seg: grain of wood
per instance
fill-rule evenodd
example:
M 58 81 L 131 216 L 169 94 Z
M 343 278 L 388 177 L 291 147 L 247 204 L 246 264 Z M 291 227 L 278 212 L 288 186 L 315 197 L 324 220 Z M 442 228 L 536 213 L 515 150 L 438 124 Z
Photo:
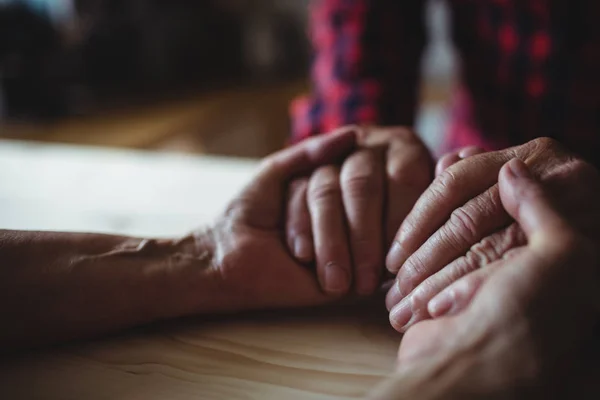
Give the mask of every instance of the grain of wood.
M 171 321 L 96 340 L 0 359 L 0 399 L 14 400 L 144 400 L 167 399 L 177 400 L 216 399 L 359 399 L 392 369 L 400 337 L 389 325 L 383 299 L 379 297 L 368 302 L 302 310 L 287 310 Z M 5 141 L 0 141 L 0 222 L 13 229 L 89 230 L 142 235 L 168 235 L 180 233 L 210 221 L 252 174 L 255 162 L 223 158 L 181 156 Z

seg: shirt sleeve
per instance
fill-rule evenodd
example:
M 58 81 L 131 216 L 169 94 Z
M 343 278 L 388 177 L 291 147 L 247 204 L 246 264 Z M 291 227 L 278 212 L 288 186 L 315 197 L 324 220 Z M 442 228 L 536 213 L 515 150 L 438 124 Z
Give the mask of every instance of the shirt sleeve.
M 421 54 L 425 45 L 424 0 L 312 0 L 310 7 L 310 18 L 309 35 L 314 50 L 311 73 L 311 94 L 294 99 L 290 108 L 292 123 L 292 141 L 296 142 L 310 136 L 330 131 L 348 124 L 412 125 L 414 121 L 420 77 Z

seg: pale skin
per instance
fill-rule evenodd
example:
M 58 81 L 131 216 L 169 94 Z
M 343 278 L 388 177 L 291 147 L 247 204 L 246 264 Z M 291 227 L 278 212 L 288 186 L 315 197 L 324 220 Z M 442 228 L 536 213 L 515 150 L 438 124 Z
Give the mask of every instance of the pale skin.
M 502 207 L 497 180 L 497 173 L 505 162 L 516 156 L 531 167 L 532 173 L 547 185 L 558 208 L 578 227 L 591 235 L 596 241 L 600 240 L 600 212 L 595 208 L 600 202 L 600 184 L 597 170 L 550 139 L 540 138 L 520 146 L 500 151 L 474 155 L 444 168 L 438 167 L 440 174 L 418 201 L 403 223 L 387 257 L 387 268 L 397 275 L 396 281 L 390 290 L 386 301 L 392 325 L 402 333 L 417 321 L 441 315 L 446 307 L 433 299 L 438 293 L 458 279 L 509 254 L 511 250 L 524 244 L 526 240 L 522 230 Z
M 286 233 L 288 248 L 299 261 L 307 265 L 314 265 L 323 291 L 332 295 L 355 293 L 359 295 L 369 295 L 379 288 L 386 276 L 384 272 L 384 255 L 389 250 L 397 231 L 417 200 L 431 183 L 434 171 L 432 159 L 426 147 L 414 132 L 404 127 L 348 126 L 339 131 L 357 131 L 359 148 L 340 165 L 326 165 L 315 170 L 312 175 L 296 179 L 290 186 L 286 218 Z M 478 147 L 466 147 L 446 155 L 439 160 L 435 172 L 436 176 L 459 161 L 484 152 Z
M 551 140 L 543 138 L 518 147 L 487 154 L 475 147 L 462 149 L 440 158 L 436 170 L 436 180 L 417 202 L 394 240 L 401 244 L 402 229 L 409 229 L 408 237 L 420 232 L 430 247 L 419 250 L 427 260 L 420 264 L 427 268 L 407 270 L 408 275 L 417 271 L 423 273 L 426 279 L 408 291 L 409 295 L 403 298 L 397 290 L 407 283 L 401 269 L 387 299 L 392 325 L 402 333 L 417 323 L 415 331 L 404 339 L 400 354 L 401 360 L 425 347 L 429 350 L 419 363 L 406 362 L 400 377 L 391 381 L 386 398 L 443 398 L 453 396 L 481 398 L 491 394 L 502 398 L 529 397 L 532 388 L 520 388 L 522 379 L 530 379 L 551 394 L 555 385 L 551 384 L 545 371 L 539 375 L 527 367 L 530 363 L 548 363 L 527 351 L 528 342 L 516 343 L 512 334 L 533 322 L 527 314 L 520 321 L 511 322 L 516 316 L 498 312 L 498 298 L 509 304 L 511 296 L 505 293 L 500 297 L 485 295 L 489 304 L 478 315 L 453 319 L 453 324 L 445 324 L 446 317 L 462 313 L 493 273 L 514 262 L 521 266 L 511 266 L 513 270 L 537 263 L 522 254 L 527 248 L 521 247 L 534 237 L 519 222 L 527 227 L 528 220 L 551 215 L 542 211 L 556 207 L 565 226 L 569 224 L 572 232 L 587 234 L 586 243 L 597 241 L 600 215 L 600 181 L 598 171 Z M 578 301 L 583 318 L 571 320 L 543 321 L 549 333 L 529 340 L 555 341 L 540 351 L 543 357 L 571 357 L 586 349 L 576 348 L 574 343 L 589 338 L 598 316 L 597 301 L 591 294 L 597 293 L 599 280 L 597 258 L 587 245 L 581 248 L 570 241 L 565 249 L 560 244 L 570 236 L 561 236 L 555 231 L 540 248 L 528 247 L 539 252 L 545 251 L 558 257 L 575 254 L 561 265 L 564 275 L 585 262 L 588 273 L 582 280 L 557 279 L 548 284 L 538 275 L 520 277 L 516 271 L 511 278 L 505 278 L 506 292 L 519 288 L 517 281 L 529 278 L 531 288 L 525 288 L 523 296 L 531 295 L 535 300 L 538 292 L 560 293 L 559 285 L 571 285 L 575 293 L 582 296 Z M 545 202 L 530 200 L 541 207 L 541 214 L 530 211 L 520 214 L 519 202 L 526 203 L 532 186 L 518 195 L 505 188 L 506 195 L 501 199 L 498 172 L 504 163 L 514 157 L 521 158 L 531 165 L 533 173 L 546 185 Z M 477 358 L 483 333 L 477 329 L 486 317 L 490 320 L 488 336 L 494 327 L 495 341 L 504 341 L 524 350 L 517 358 L 511 358 L 504 355 L 508 348 L 483 357 L 474 364 L 461 365 L 461 346 L 472 346 L 470 358 Z M 572 386 L 561 388 L 571 395 L 575 389 L 585 390 L 595 382 L 595 370 L 588 365 L 579 367 L 576 375 L 563 376 Z M 460 211 L 452 213 L 454 219 L 462 215 L 475 215 L 472 226 L 449 222 L 433 235 L 421 233 L 442 220 L 453 204 L 462 206 Z M 474 387 L 472 378 L 483 372 L 489 374 L 500 373 L 499 381 L 480 379 L 481 387 Z M 573 313 L 565 301 L 565 305 L 546 305 L 539 311 L 553 312 L 560 309 Z M 393 249 L 388 256 L 388 268 L 393 274 L 399 271 L 394 266 L 397 249 Z M 407 322 L 398 322 L 398 312 L 407 305 L 411 312 Z M 556 324 L 567 324 L 563 336 L 551 330 Z M 439 261 L 440 256 L 457 257 L 446 266 Z M 445 383 L 437 374 L 444 369 L 451 379 Z M 453 180 L 462 181 L 462 185 L 447 187 L 448 176 Z M 294 211 L 299 209 L 297 204 L 288 207 L 288 224 Z M 548 225 L 538 225 L 537 232 L 546 232 Z M 438 319 L 421 325 L 419 321 L 433 317 Z M 504 177 L 504 186 L 510 188 L 511 179 Z M 549 196 L 556 205 L 547 205 Z M 542 262 L 539 270 L 551 264 Z M 551 301 L 540 296 L 541 303 Z M 427 277 L 428 270 L 436 273 Z M 492 340 L 488 346 L 497 347 Z M 527 332 L 535 336 L 541 332 Z M 501 368 L 493 366 L 501 361 Z M 579 380 L 575 376 L 591 378 Z M 442 216 L 435 215 L 438 208 Z M 457 376 L 463 380 L 452 381 Z M 565 343 L 556 342 L 565 338 Z
M 600 288 L 598 271 L 600 255 L 595 234 L 571 220 L 568 212 L 555 205 L 551 188 L 542 186 L 522 161 L 514 158 L 501 169 L 499 180 L 499 193 L 503 207 L 519 226 L 526 238 L 526 244 L 513 249 L 509 257 L 497 260 L 483 268 L 465 275 L 438 294 L 436 301 L 449 305 L 432 320 L 419 322 L 409 328 L 401 344 L 396 373 L 371 394 L 373 400 L 410 399 L 424 400 L 453 398 L 476 399 L 598 398 L 600 394 L 598 359 L 600 351 L 597 341 L 600 311 Z M 588 175 L 583 183 L 594 186 L 600 182 L 600 178 Z M 570 190 L 577 190 L 582 181 L 573 181 Z M 596 203 L 593 210 L 600 213 L 600 203 Z

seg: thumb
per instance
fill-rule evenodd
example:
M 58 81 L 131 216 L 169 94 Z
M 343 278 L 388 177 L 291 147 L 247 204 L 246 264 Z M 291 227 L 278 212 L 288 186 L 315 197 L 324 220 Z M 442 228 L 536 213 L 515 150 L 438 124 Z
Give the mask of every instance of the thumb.
M 244 210 L 235 210 L 241 212 L 243 217 L 247 217 L 251 219 L 249 223 L 263 227 L 272 227 L 278 223 L 284 206 L 284 194 L 288 185 L 292 179 L 300 175 L 309 173 L 320 166 L 335 163 L 349 154 L 355 148 L 357 141 L 356 131 L 352 129 L 342 129 L 330 134 L 318 136 L 307 140 L 269 156 L 262 161 L 257 175 L 243 191 L 234 205 L 242 205 Z
M 525 233 L 530 243 L 540 240 L 545 241 L 549 239 L 555 240 L 571 230 L 568 223 L 557 213 L 541 183 L 536 180 L 525 163 L 515 158 L 505 164 L 502 168 L 499 175 L 499 184 L 501 200 L 506 210 L 519 224 Z

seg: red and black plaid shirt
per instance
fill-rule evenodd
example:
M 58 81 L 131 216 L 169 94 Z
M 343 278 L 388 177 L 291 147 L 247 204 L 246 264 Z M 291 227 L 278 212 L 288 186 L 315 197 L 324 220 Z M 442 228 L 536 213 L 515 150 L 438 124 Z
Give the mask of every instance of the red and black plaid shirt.
M 515 145 L 540 136 L 554 137 L 597 164 L 600 159 L 600 0 L 448 0 L 453 19 L 453 38 L 461 59 L 461 89 L 456 92 L 451 105 L 451 121 L 445 133 L 443 151 L 467 145 L 479 145 L 489 150 Z M 292 103 L 294 140 L 298 140 L 348 124 L 412 125 L 416 111 L 420 73 L 420 57 L 426 43 L 424 20 L 424 0 L 312 0 L 310 36 L 316 52 L 312 71 L 313 93 Z

